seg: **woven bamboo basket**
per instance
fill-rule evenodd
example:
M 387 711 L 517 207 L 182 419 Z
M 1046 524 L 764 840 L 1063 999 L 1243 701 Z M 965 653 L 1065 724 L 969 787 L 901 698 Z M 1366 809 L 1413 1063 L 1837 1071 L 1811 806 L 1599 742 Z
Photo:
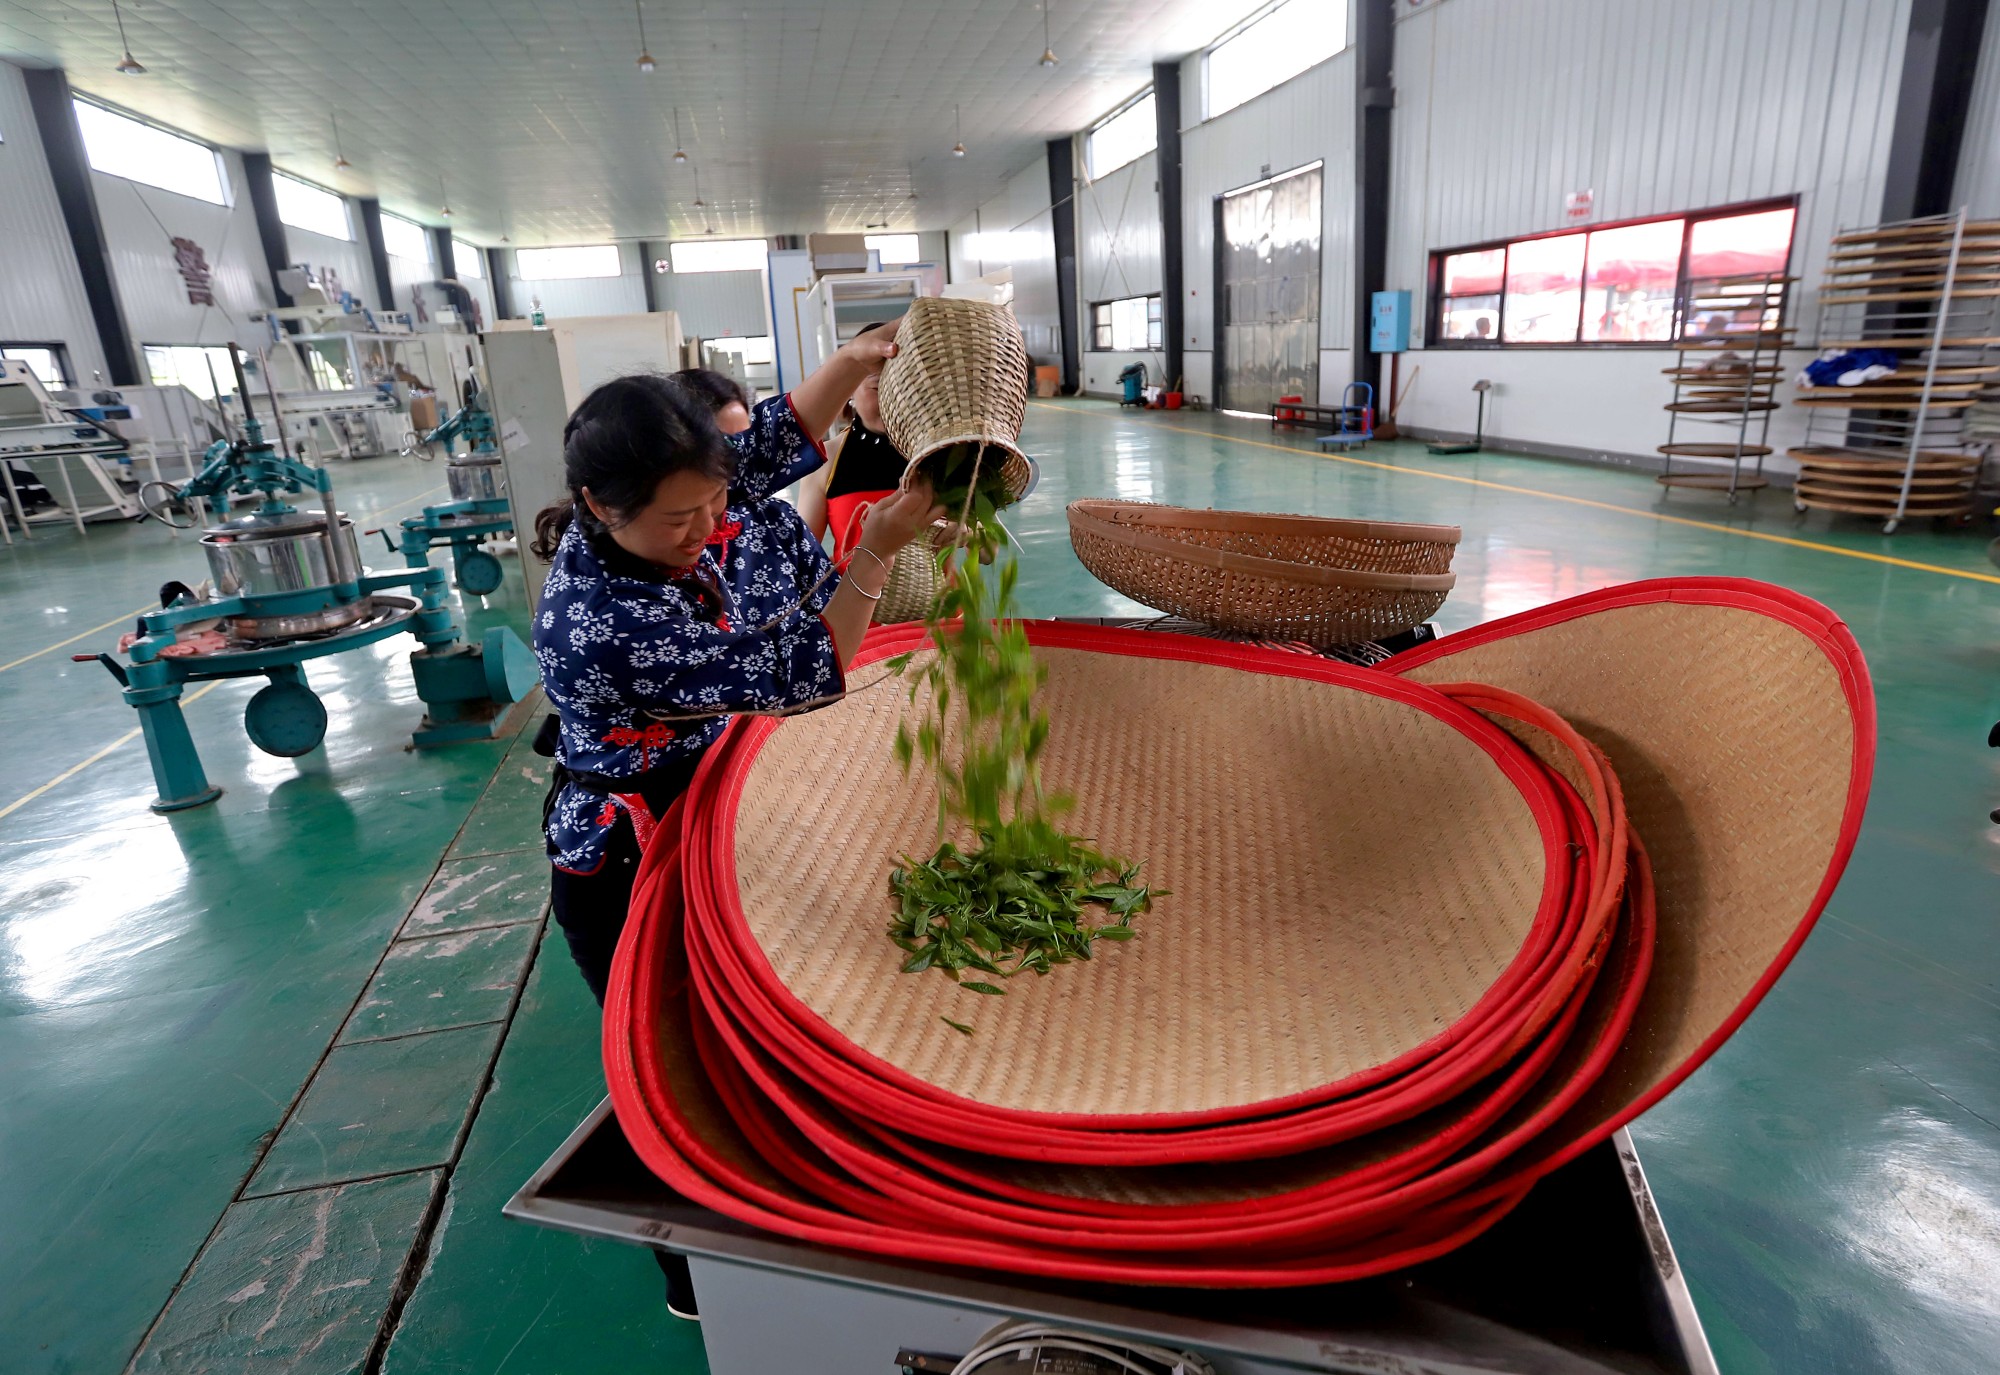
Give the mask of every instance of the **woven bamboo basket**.
M 872 618 L 874 623 L 883 625 L 925 620 L 937 588 L 935 555 L 927 541 L 916 541 L 900 550 L 891 561 L 880 599 L 875 606 Z
M 1377 639 L 1409 629 L 1434 615 L 1456 582 L 1449 566 L 1461 533 L 1457 527 L 1202 510 L 1107 500 L 1083 500 L 1067 508 L 1072 544 L 1080 561 L 1101 582 L 1145 605 L 1236 633 L 1306 643 L 1323 648 Z
M 1009 308 L 978 301 L 922 297 L 913 303 L 897 332 L 897 354 L 885 365 L 880 382 L 880 409 L 889 438 L 917 472 L 932 458 L 967 443 L 987 446 L 986 463 L 1000 464 L 1011 503 L 1029 488 L 1033 469 L 1017 444 L 1025 413 L 1028 383 L 1027 356 L 1020 329 Z

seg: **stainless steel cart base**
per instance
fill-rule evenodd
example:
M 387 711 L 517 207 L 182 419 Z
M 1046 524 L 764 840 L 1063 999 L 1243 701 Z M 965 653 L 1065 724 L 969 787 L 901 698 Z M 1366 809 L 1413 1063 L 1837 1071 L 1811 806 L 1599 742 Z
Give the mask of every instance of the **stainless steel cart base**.
M 606 1104 L 600 1105 L 506 1205 L 508 1217 L 686 1254 L 690 1261 L 711 1375 L 897 1375 L 898 1369 L 944 1371 L 991 1329 L 1023 1318 L 1056 1322 L 1198 1352 L 1222 1375 L 1269 1375 L 1296 1371 L 1410 1375 L 1715 1375 L 1716 1367 L 1629 1137 L 1624 1133 L 1549 1177 L 1494 1231 L 1447 1257 L 1372 1281 L 1302 1290 L 1249 1292 L 1142 1289 L 1031 1279 L 978 1271 L 905 1266 L 785 1239 L 724 1217 L 674 1195 L 635 1157 Z

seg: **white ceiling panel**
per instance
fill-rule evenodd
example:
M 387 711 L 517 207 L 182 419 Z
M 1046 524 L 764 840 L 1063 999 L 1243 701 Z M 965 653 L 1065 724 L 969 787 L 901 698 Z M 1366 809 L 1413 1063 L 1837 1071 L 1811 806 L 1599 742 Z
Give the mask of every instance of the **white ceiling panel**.
M 74 87 L 222 145 L 270 152 L 279 168 L 353 194 L 379 196 L 385 209 L 436 225 L 448 196 L 455 232 L 477 243 L 552 244 L 622 238 L 850 231 L 884 220 L 895 228 L 942 228 L 964 217 L 1053 138 L 1083 128 L 1146 84 L 1152 62 L 1200 48 L 1262 5 L 1262 0 L 1054 0 L 1049 19 L 1060 66 L 1041 68 L 1042 14 L 1038 0 L 741 0 L 725 3 L 655 0 L 645 6 L 646 37 L 658 70 L 642 74 L 633 0 L 138 0 L 124 5 L 126 32 L 147 76 L 117 75 L 120 48 L 109 0 L 0 0 L 0 58 L 65 68 Z M 961 106 L 966 158 L 951 158 L 954 103 Z M 348 171 L 336 173 L 331 116 L 337 109 Z M 675 109 L 689 165 L 672 163 Z

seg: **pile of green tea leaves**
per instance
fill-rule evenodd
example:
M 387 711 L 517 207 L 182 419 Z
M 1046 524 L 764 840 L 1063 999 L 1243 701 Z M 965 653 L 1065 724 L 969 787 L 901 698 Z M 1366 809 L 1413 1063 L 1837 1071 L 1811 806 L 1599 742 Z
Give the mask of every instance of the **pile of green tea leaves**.
M 992 571 L 982 563 L 1011 542 L 997 515 L 1008 499 L 996 462 L 972 445 L 934 460 L 934 489 L 962 527 L 959 543 L 939 552 L 938 588 L 925 623 L 936 650 L 913 674 L 909 700 L 926 708 L 913 732 L 906 720 L 898 729 L 895 752 L 906 771 L 920 758 L 937 777 L 941 835 L 957 822 L 978 840 L 970 850 L 946 840 L 923 862 L 907 856 L 892 872 L 890 886 L 898 911 L 888 934 L 904 952 L 903 971 L 942 970 L 969 992 L 1001 995 L 1000 982 L 1028 970 L 1044 976 L 1057 964 L 1090 959 L 1092 942 L 1133 938 L 1132 922 L 1159 894 L 1139 882 L 1137 867 L 1101 853 L 1056 824 L 1072 805 L 1068 798 L 1042 795 L 1037 766 L 1050 726 L 1034 700 L 1045 675 L 1014 612 L 1017 566 L 1011 559 Z M 906 673 L 919 657 L 914 652 L 890 661 L 895 672 Z M 954 1028 L 971 1035 L 971 1027 L 946 1019 Z

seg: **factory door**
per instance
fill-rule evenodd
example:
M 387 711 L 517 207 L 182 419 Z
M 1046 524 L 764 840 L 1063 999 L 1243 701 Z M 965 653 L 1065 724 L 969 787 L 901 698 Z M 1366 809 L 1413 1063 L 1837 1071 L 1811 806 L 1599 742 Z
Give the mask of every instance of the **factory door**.
M 1322 167 L 1316 164 L 1219 197 L 1217 204 L 1218 337 L 1221 356 L 1217 361 L 1219 403 L 1231 409 L 1270 413 L 1280 396 L 1297 395 L 1310 404 L 1318 401 L 1319 323 L 1322 219 Z

